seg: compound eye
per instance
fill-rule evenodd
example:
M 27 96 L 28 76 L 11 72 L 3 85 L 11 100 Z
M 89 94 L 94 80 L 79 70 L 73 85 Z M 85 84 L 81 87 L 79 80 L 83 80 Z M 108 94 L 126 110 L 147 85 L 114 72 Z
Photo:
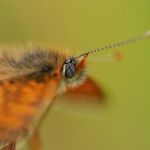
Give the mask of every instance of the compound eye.
M 65 61 L 65 70 L 64 74 L 65 72 L 65 77 L 67 78 L 71 78 L 75 75 L 76 69 L 76 63 L 74 59 L 69 59 Z

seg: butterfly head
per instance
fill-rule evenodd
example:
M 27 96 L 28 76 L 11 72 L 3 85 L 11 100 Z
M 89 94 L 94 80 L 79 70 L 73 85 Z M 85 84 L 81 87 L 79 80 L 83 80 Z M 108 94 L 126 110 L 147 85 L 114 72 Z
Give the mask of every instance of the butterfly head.
M 62 76 L 63 80 L 62 78 L 61 88 L 62 90 L 62 87 L 66 89 L 66 88 L 71 87 L 75 87 L 83 83 L 86 77 L 86 72 L 87 58 L 87 54 L 83 54 L 85 55 L 82 55 L 78 57 L 70 57 L 65 60 L 63 64 L 61 72 Z

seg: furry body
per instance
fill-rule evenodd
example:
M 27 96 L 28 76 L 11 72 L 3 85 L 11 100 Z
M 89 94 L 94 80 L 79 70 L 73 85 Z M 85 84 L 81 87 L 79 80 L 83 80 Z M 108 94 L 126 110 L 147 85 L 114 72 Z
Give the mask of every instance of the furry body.
M 78 84 L 85 79 L 84 75 L 85 65 L 84 60 L 76 60 L 76 72 L 73 78 L 67 79 L 62 73 L 62 69 L 65 61 L 69 57 L 49 49 L 37 48 L 27 50 L 25 50 L 24 54 L 23 52 L 19 58 L 13 57 L 7 54 L 2 54 L 2 57 L 0 59 L 0 142 L 1 148 L 7 145 L 12 137 L 17 137 L 17 141 L 23 140 L 21 139 L 25 137 L 32 133 L 32 129 L 36 127 L 38 122 L 48 106 L 49 106 L 58 92 L 63 91 L 70 86 L 74 86 Z

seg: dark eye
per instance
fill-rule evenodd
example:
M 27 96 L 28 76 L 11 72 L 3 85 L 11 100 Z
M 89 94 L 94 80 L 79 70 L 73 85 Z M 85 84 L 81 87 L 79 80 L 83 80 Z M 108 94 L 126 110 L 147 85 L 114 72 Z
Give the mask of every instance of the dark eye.
M 67 78 L 71 78 L 75 75 L 76 69 L 76 63 L 74 59 L 69 59 L 65 61 L 65 77 Z

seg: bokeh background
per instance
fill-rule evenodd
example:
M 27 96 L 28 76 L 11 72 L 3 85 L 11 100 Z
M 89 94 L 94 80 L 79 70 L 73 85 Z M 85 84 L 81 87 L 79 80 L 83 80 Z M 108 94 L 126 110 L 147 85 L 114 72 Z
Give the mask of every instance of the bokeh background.
M 68 105 L 62 105 L 56 104 L 53 108 L 44 122 L 41 130 L 42 148 L 44 150 L 130 150 L 150 150 L 150 68 L 150 39 L 146 39 L 146 40 L 116 49 L 119 51 L 123 54 L 123 59 L 119 62 L 106 62 L 99 59 L 102 55 L 106 57 L 116 50 L 111 50 L 108 52 L 99 53 L 91 55 L 89 61 L 88 72 L 103 88 L 107 96 L 107 100 L 108 102 L 106 108 L 97 107 L 93 107 L 87 110 L 86 107 L 73 107 L 70 109 Z M 0 0 L 0 42 L 5 43 L 35 41 L 33 42 L 49 43 L 57 46 L 57 47 L 70 49 L 71 52 L 79 53 L 85 50 L 96 48 L 102 45 L 137 35 L 142 33 L 149 29 L 150 29 L 150 0 L 144 0 L 141 1 L 133 0 L 50 0 Z M 23 148 L 25 149 L 29 149 L 29 145 Z M 103 109 L 102 113 L 99 109 Z

